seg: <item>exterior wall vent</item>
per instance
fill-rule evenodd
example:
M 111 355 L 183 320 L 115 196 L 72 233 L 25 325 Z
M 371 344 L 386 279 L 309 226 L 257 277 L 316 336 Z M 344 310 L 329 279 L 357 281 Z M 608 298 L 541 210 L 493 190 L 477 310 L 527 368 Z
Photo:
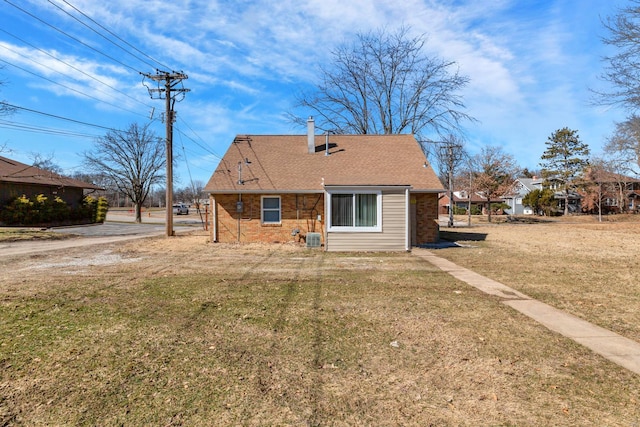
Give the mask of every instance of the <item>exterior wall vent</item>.
M 306 238 L 306 246 L 307 248 L 311 248 L 320 247 L 321 245 L 321 234 L 319 233 L 307 233 Z

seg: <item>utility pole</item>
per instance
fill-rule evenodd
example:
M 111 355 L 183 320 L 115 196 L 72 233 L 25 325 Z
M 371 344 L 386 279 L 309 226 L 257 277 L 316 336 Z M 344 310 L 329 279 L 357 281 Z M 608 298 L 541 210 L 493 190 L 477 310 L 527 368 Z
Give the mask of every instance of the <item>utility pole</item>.
M 448 226 L 450 227 L 454 227 L 454 182 L 454 170 L 461 162 L 463 154 L 463 148 L 460 139 L 453 135 L 449 135 L 445 140 L 436 142 L 440 144 L 438 151 L 438 163 L 446 167 L 448 186 L 447 190 L 449 199 Z
M 156 94 L 155 99 L 165 99 L 165 117 L 164 117 L 166 128 L 166 237 L 174 236 L 172 207 L 173 203 L 173 150 L 172 146 L 173 134 L 173 123 L 175 120 L 174 105 L 176 101 L 176 94 L 182 94 L 184 99 L 184 94 L 190 90 L 183 87 L 177 88 L 178 85 L 182 85 L 182 81 L 189 77 L 181 72 L 169 72 L 156 70 L 156 74 L 140 73 L 145 77 L 158 83 L 156 88 L 151 88 L 147 87 L 151 98 Z M 164 88 L 161 84 L 164 83 Z
M 455 166 L 455 161 L 453 153 L 454 144 L 450 144 L 447 146 L 448 156 L 449 162 L 448 167 L 449 207 L 449 217 L 448 226 L 453 228 L 454 224 L 454 203 L 453 196 L 454 198 L 453 189 L 453 170 Z

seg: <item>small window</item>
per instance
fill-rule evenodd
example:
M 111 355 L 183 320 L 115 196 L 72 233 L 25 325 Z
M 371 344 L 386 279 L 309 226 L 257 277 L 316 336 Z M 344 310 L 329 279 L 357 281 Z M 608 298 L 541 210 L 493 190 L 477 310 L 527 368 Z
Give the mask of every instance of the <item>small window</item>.
M 262 196 L 262 224 L 281 224 L 281 201 L 279 196 L 272 197 Z

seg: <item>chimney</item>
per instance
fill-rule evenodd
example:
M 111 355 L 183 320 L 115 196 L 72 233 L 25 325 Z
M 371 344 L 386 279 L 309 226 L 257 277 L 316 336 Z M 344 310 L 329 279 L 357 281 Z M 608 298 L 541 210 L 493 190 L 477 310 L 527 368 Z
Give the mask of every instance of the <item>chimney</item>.
M 311 154 L 315 153 L 315 124 L 314 120 L 312 116 L 310 116 L 307 121 L 307 125 L 308 147 L 308 153 Z

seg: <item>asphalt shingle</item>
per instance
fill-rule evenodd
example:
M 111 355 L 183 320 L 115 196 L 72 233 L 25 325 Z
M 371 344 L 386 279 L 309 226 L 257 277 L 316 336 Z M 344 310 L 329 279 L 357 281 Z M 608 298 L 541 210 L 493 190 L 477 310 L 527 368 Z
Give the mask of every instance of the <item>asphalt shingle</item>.
M 204 190 L 214 193 L 271 191 L 293 191 L 316 192 L 324 190 L 323 185 L 378 186 L 411 186 L 414 192 L 441 192 L 443 187 L 427 160 L 418 143 L 412 135 L 330 135 L 329 140 L 329 154 L 326 155 L 326 136 L 315 135 L 315 153 L 308 153 L 307 135 L 240 135 L 235 138 Z

